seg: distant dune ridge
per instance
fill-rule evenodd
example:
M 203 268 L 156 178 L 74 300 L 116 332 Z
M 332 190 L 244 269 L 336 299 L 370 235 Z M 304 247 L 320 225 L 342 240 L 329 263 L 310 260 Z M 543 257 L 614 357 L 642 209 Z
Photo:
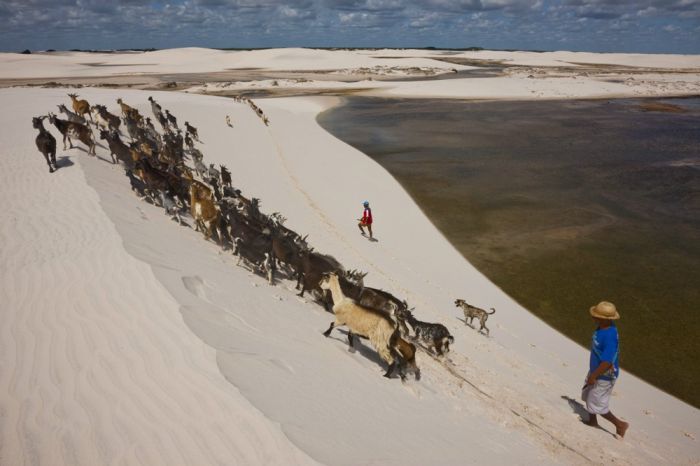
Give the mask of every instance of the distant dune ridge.
M 227 164 L 235 186 L 260 199 L 265 212 L 278 211 L 319 250 L 333 254 L 347 266 L 370 272 L 364 282 L 406 298 L 421 320 L 443 323 L 456 339 L 444 361 L 418 353 L 423 379 L 406 383 L 381 377 L 383 367 L 365 342 L 350 354 L 344 334 L 322 335 L 333 317 L 316 305 L 296 297 L 292 282 L 283 281 L 274 286 L 234 265 L 236 258 L 133 195 L 122 169 L 105 161 L 111 159 L 105 145 L 98 145 L 96 159 L 79 149 L 57 151 L 58 170 L 51 175 L 35 145 L 31 118 L 55 110 L 74 89 L 1 88 L 0 183 L 5 203 L 0 224 L 2 325 L 0 337 L 0 464 L 24 464 L 466 464 L 692 464 L 698 461 L 699 411 L 623 372 L 613 395 L 612 408 L 632 426 L 624 441 L 578 422 L 580 388 L 587 368 L 587 352 L 528 313 L 488 281 L 453 249 L 403 190 L 379 165 L 318 127 L 315 115 L 341 101 L 335 97 L 256 99 L 271 123 L 267 127 L 247 105 L 226 98 L 173 92 L 83 88 L 77 94 L 118 114 L 117 97 L 150 117 L 149 94 L 180 119 L 198 127 L 206 163 Z M 230 52 L 184 49 L 138 54 L 108 54 L 103 61 L 118 68 L 81 65 L 88 55 L 0 55 L 0 78 L 86 77 L 117 73 L 212 72 L 234 66 L 290 70 L 349 69 L 362 66 L 423 66 L 467 69 L 426 57 L 427 51 L 320 51 L 301 49 Z M 633 86 L 594 78 L 544 77 L 532 97 L 532 80 L 520 71 L 499 78 L 367 83 L 367 91 L 380 94 L 465 96 L 474 95 L 545 98 L 645 93 L 697 93 L 698 73 L 631 74 Z M 605 63 L 682 69 L 700 68 L 700 57 L 576 54 L 536 54 L 545 62 Z M 453 303 L 456 297 L 499 312 L 489 319 L 490 339 L 465 326 Z M 354 226 L 365 198 L 372 203 L 378 243 L 369 243 Z M 535 54 L 483 52 L 498 60 L 532 60 Z M 581 325 L 592 325 L 586 311 L 592 303 L 581 303 Z M 372 56 L 409 56 L 398 65 L 395 58 L 378 59 Z

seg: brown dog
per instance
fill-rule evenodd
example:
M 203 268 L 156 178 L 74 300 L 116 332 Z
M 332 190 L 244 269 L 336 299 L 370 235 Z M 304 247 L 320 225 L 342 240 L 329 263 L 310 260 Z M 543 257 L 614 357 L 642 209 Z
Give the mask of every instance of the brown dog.
M 490 330 L 486 326 L 486 322 L 489 315 L 495 314 L 495 309 L 491 308 L 492 312 L 488 312 L 484 310 L 466 303 L 463 299 L 456 299 L 455 302 L 456 307 L 461 307 L 464 313 L 465 319 L 465 324 L 472 326 L 472 322 L 474 318 L 479 319 L 480 323 L 480 332 L 485 329 L 488 336 Z M 467 324 L 467 319 L 470 321 Z

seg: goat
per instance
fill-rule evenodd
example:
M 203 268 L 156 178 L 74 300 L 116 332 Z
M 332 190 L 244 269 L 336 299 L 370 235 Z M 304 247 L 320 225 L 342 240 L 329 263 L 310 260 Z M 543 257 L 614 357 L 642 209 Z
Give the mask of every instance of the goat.
M 213 200 L 211 191 L 206 188 L 195 183 L 191 183 L 189 188 L 191 213 L 196 225 L 196 230 L 201 230 L 208 241 L 215 229 L 217 232 L 218 244 L 223 247 L 223 239 L 220 226 L 220 212 Z
M 95 127 L 99 130 L 109 130 L 109 124 L 107 119 L 103 118 L 98 109 L 96 105 L 91 107 L 91 113 L 95 113 L 94 120 Z
M 465 325 L 471 325 L 474 318 L 479 319 L 480 323 L 480 327 L 479 332 L 485 329 L 488 336 L 490 332 L 487 326 L 486 328 L 486 323 L 488 316 L 493 314 L 496 312 L 494 308 L 492 308 L 490 313 L 486 311 L 475 306 L 471 305 L 467 303 L 462 299 L 455 300 L 455 307 L 461 307 L 464 313 L 465 319 Z M 467 323 L 467 319 L 469 319 L 469 323 Z
M 36 145 L 38 149 L 45 157 L 50 173 L 53 173 L 56 169 L 56 140 L 50 132 L 44 128 L 43 121 L 47 116 L 42 116 L 40 117 L 34 117 L 32 120 L 33 128 L 40 130 L 35 140 Z
M 410 311 L 406 311 L 406 319 L 413 329 L 417 339 L 425 343 L 428 349 L 434 349 L 439 356 L 449 352 L 449 344 L 454 342 L 454 337 L 450 334 L 448 330 L 444 325 L 437 323 L 428 323 L 420 321 L 414 317 Z
M 119 131 L 121 121 L 119 117 L 109 112 L 105 106 L 99 104 L 92 107 L 92 111 L 98 112 L 95 119 L 99 125 L 101 124 L 104 129 L 108 129 L 112 131 Z
M 93 139 L 92 133 L 88 127 L 77 123 L 73 123 L 66 120 L 59 119 L 53 114 L 49 113 L 49 122 L 55 126 L 63 136 L 64 150 L 66 150 L 65 143 L 67 138 L 70 145 L 70 149 L 74 147 L 70 138 L 73 137 L 78 139 L 86 145 L 88 146 L 88 154 L 95 156 L 95 143 Z
M 163 113 L 159 113 L 155 115 L 158 121 L 162 128 L 166 132 L 170 130 L 168 119 L 166 117 Z
M 406 324 L 405 313 L 408 308 L 406 301 L 401 301 L 389 292 L 382 290 L 363 286 L 362 279 L 367 275 L 355 271 L 356 278 L 353 281 L 352 272 L 345 272 L 346 280 L 341 279 L 341 285 L 345 293 L 357 301 L 360 305 L 384 312 L 394 317 L 397 321 L 402 337 L 408 337 L 410 332 Z
M 127 115 L 127 116 L 122 118 L 125 124 L 128 133 L 130 138 L 135 141 L 140 139 L 142 129 L 138 125 L 136 121 L 131 118 Z
M 142 198 L 146 195 L 146 186 L 142 180 L 136 176 L 134 174 L 131 168 L 127 168 L 125 171 L 125 175 L 129 178 L 131 189 L 138 195 Z
M 203 163 L 202 163 L 201 159 L 194 159 L 194 167 L 195 171 L 199 177 L 203 179 L 207 172 L 207 168 L 205 164 Z
M 90 113 L 90 104 L 85 100 L 77 100 L 78 94 L 68 94 L 72 101 L 72 105 L 75 113 L 84 118 L 85 113 L 87 114 L 92 122 L 92 116 Z
M 176 117 L 169 112 L 170 111 L 166 109 L 165 112 L 165 116 L 167 119 L 168 123 L 173 125 L 174 128 L 178 129 L 177 121 Z
M 405 380 L 407 373 L 413 373 L 415 380 L 420 380 L 421 374 L 420 370 L 417 365 L 415 356 L 416 354 L 416 345 L 405 340 L 400 335 L 396 340 L 396 344 L 394 348 L 400 356 L 399 370 L 399 374 L 402 380 Z M 349 345 L 352 349 L 355 334 L 349 331 L 348 335 Z M 356 336 L 367 339 L 367 337 L 363 335 L 356 335 Z
M 180 215 L 179 210 L 172 196 L 165 191 L 160 191 L 161 199 L 161 204 L 164 209 L 166 214 L 170 215 L 171 219 L 176 219 L 181 226 L 183 222 Z
M 271 237 L 272 241 L 272 250 L 275 260 L 286 265 L 290 274 L 295 272 L 295 268 L 298 263 L 298 258 L 303 250 L 308 249 L 304 240 L 293 232 L 289 233 L 276 229 L 273 224 Z
M 87 121 L 81 116 L 67 109 L 67 107 L 63 104 L 58 105 L 59 113 L 63 113 L 66 114 L 66 117 L 69 122 L 77 123 L 87 125 Z
M 134 108 L 123 102 L 124 101 L 120 97 L 116 100 L 119 105 L 121 109 L 122 116 L 125 117 L 130 116 L 135 119 L 137 119 L 138 118 L 134 118 L 138 113 L 138 111 Z
M 222 186 L 225 186 L 232 187 L 232 182 L 231 173 L 227 168 L 226 166 L 222 165 L 220 165 L 221 172 L 221 178 Z
M 193 160 L 199 160 L 201 163 L 203 160 L 203 153 L 194 147 L 189 149 L 189 153 Z M 205 169 L 206 171 L 206 167 L 205 165 Z
M 259 224 L 252 222 L 236 209 L 234 201 L 227 199 L 219 203 L 221 208 L 223 219 L 228 229 L 229 237 L 241 237 L 247 244 L 252 244 L 255 240 L 264 239 L 266 246 L 257 248 L 264 252 L 269 251 L 271 247 L 270 230 Z
M 186 133 L 185 135 L 184 142 L 188 149 L 190 150 L 194 148 L 194 143 L 189 133 Z
M 207 172 L 208 177 L 211 178 L 218 180 L 220 177 L 220 172 L 215 168 L 214 163 L 210 164 L 208 169 Z
M 344 296 L 339 283 L 337 274 L 333 273 L 324 274 L 318 285 L 323 290 L 329 290 L 332 296 L 335 319 L 323 334 L 328 338 L 335 327 L 347 326 L 350 331 L 349 342 L 352 346 L 352 335 L 355 334 L 367 337 L 382 360 L 388 364 L 388 370 L 383 376 L 389 378 L 393 372 L 396 364 L 398 354 L 395 348 L 397 340 L 400 336 L 395 324 L 389 316 L 382 312 L 360 306 L 353 300 Z
M 186 131 L 187 133 L 192 135 L 193 138 L 197 141 L 201 143 L 201 140 L 200 140 L 198 135 L 197 128 L 191 126 L 186 120 L 185 125 Z
M 63 137 L 64 150 L 66 150 L 66 139 L 67 139 L 71 149 L 73 148 L 72 142 L 70 138 L 69 129 L 71 123 L 69 121 L 60 119 L 50 112 L 48 115 L 49 121 L 52 124 L 59 130 Z
M 184 193 L 185 190 L 183 185 L 186 183 L 181 177 L 155 167 L 151 164 L 148 158 L 144 157 L 140 157 L 134 164 L 134 173 L 145 183 L 146 187 L 145 191 L 154 204 L 160 202 L 159 191 L 165 191 L 176 196 L 180 201 L 182 205 L 186 205 Z M 132 148 L 132 157 L 134 152 Z
M 100 133 L 100 139 L 107 141 L 112 159 L 113 163 L 119 160 L 128 168 L 133 168 L 134 162 L 131 148 L 122 142 L 117 132 L 110 133 L 109 131 L 101 130 Z
M 340 277 L 341 286 L 345 294 L 357 301 L 360 305 L 381 311 L 386 313 L 396 320 L 402 337 L 409 338 L 410 332 L 406 324 L 404 314 L 408 307 L 406 301 L 401 301 L 389 292 L 382 290 L 364 286 L 363 279 L 368 274 L 355 271 L 345 271 L 344 277 Z
M 152 111 L 154 115 L 158 120 L 162 114 L 162 109 L 160 105 L 151 97 L 153 96 L 149 96 L 148 99 L 151 104 Z
M 298 296 L 303 297 L 305 291 L 309 290 L 316 291 L 322 295 L 324 294 L 318 286 L 323 274 L 330 272 L 343 272 L 344 268 L 336 259 L 331 256 L 316 253 L 311 250 L 302 250 L 299 255 L 298 259 L 297 272 L 298 277 L 296 286 L 297 290 L 301 284 L 301 290 Z M 328 303 L 324 301 L 324 307 L 328 310 Z
M 251 244 L 247 244 L 241 237 L 234 237 L 233 242 L 233 247 L 234 255 L 238 256 L 237 265 L 243 262 L 254 272 L 262 274 L 267 278 L 269 284 L 273 285 L 274 264 L 270 252 L 261 252 Z

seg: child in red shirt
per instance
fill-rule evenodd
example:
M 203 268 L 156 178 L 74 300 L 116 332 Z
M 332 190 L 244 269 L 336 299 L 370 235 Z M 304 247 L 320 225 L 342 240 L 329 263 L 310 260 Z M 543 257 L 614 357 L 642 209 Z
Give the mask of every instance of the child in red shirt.
M 359 222 L 358 226 L 361 231 L 363 235 L 366 235 L 363 227 L 367 227 L 369 234 L 369 238 L 371 239 L 373 238 L 372 227 L 372 215 L 370 207 L 368 201 L 364 201 L 363 204 L 364 208 L 363 215 Z

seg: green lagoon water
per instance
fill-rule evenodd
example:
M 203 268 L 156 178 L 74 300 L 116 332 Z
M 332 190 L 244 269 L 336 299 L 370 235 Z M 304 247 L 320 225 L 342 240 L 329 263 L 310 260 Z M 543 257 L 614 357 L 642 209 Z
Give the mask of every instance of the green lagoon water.
M 319 115 L 319 122 L 330 132 L 375 159 L 399 181 L 438 228 L 466 258 L 508 294 L 545 321 L 587 348 L 592 330 L 588 308 L 602 300 L 613 301 L 621 312 L 621 366 L 692 405 L 700 407 L 700 295 L 700 98 L 664 100 L 652 102 L 645 100 L 514 102 L 480 102 L 433 100 L 394 100 L 351 97 L 345 104 Z

